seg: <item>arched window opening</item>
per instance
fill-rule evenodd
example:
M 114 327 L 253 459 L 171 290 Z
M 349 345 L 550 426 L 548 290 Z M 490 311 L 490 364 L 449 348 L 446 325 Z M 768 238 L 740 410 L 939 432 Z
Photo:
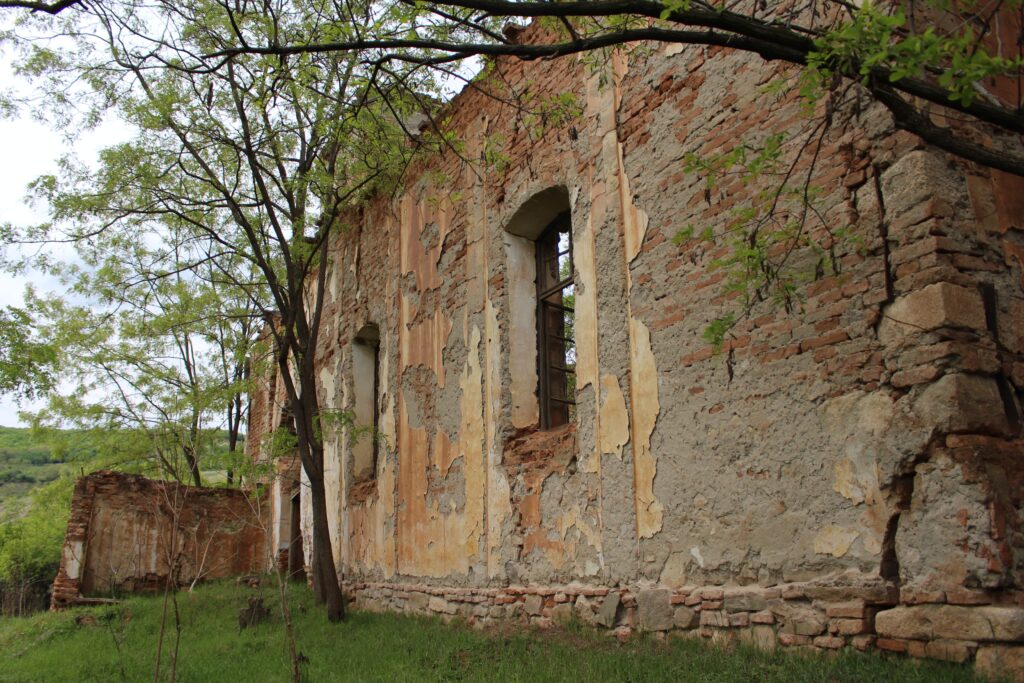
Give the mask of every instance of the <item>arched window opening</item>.
M 570 213 L 566 211 L 557 216 L 540 235 L 536 241 L 538 360 L 540 421 L 542 429 L 550 429 L 572 423 L 576 416 L 575 392 L 576 386 L 575 299 L 571 221 Z

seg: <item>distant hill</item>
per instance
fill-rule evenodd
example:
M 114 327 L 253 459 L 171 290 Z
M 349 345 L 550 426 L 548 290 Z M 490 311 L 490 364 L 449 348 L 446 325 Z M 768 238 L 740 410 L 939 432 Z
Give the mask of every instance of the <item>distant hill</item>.
M 111 459 L 111 448 L 124 445 L 133 438 L 127 433 L 123 439 L 110 438 L 114 432 L 100 433 L 77 430 L 57 430 L 39 434 L 27 428 L 0 427 L 0 522 L 22 508 L 31 489 L 57 479 L 65 466 L 73 466 L 76 473 L 90 471 L 100 466 L 147 474 L 140 468 L 138 460 L 118 463 Z M 226 465 L 215 459 L 204 459 L 201 464 L 204 485 L 222 485 L 226 478 Z M 215 431 L 210 442 L 217 450 L 227 451 L 227 432 Z M 244 452 L 244 440 L 238 444 L 238 452 Z
M 17 506 L 30 489 L 58 478 L 63 462 L 53 460 L 50 446 L 33 438 L 30 429 L 20 428 L 0 427 L 0 520 Z

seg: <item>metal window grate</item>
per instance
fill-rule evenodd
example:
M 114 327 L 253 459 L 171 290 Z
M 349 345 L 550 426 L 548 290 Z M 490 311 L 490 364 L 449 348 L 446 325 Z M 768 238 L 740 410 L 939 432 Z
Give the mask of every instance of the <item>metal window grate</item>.
M 536 241 L 538 310 L 537 315 L 538 328 L 539 394 L 542 429 L 550 429 L 575 421 L 576 358 L 573 262 L 573 250 L 570 214 L 565 211 L 549 225 Z

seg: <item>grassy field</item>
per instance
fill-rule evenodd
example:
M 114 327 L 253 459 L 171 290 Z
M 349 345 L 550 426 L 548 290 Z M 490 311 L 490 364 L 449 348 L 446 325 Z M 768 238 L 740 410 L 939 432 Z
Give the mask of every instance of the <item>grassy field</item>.
M 966 668 L 930 662 L 848 653 L 830 657 L 778 652 L 768 654 L 741 647 L 726 649 L 691 640 L 671 639 L 668 643 L 640 637 L 625 645 L 582 626 L 549 632 L 511 629 L 483 633 L 457 623 L 448 626 L 435 619 L 354 612 L 345 624 L 329 625 L 304 586 L 289 587 L 299 649 L 309 661 L 303 665 L 304 681 L 730 681 L 826 682 L 901 681 L 928 683 L 975 680 Z M 77 609 L 58 614 L 46 613 L 23 619 L 0 619 L 0 682 L 152 681 L 163 600 L 157 597 L 135 597 L 115 607 Z M 220 582 L 178 595 L 182 626 L 177 671 L 179 681 L 275 682 L 289 680 L 284 631 L 272 584 L 260 589 Z M 268 622 L 240 631 L 237 624 L 238 609 L 261 590 L 273 612 Z M 169 654 L 174 643 L 173 606 L 169 606 L 165 642 Z M 169 655 L 164 654 L 163 672 L 167 672 Z

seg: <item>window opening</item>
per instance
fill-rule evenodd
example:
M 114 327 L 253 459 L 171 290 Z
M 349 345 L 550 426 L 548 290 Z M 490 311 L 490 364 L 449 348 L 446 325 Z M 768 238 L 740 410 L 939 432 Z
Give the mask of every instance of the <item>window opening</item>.
M 539 389 L 541 429 L 550 429 L 575 421 L 576 357 L 573 266 L 573 250 L 570 213 L 566 211 L 559 215 L 536 240 L 538 320 Z
M 375 326 L 366 326 L 356 337 L 353 346 L 353 365 L 355 398 L 354 415 L 356 427 L 373 429 L 369 433 L 361 434 L 352 447 L 354 458 L 354 476 L 357 481 L 375 477 L 378 457 L 379 440 L 376 436 L 379 430 L 379 407 L 378 402 L 380 375 L 379 332 Z
M 297 487 L 291 498 L 290 538 L 288 552 L 288 577 L 293 580 L 305 580 L 304 565 L 304 554 L 301 529 L 301 489 Z

